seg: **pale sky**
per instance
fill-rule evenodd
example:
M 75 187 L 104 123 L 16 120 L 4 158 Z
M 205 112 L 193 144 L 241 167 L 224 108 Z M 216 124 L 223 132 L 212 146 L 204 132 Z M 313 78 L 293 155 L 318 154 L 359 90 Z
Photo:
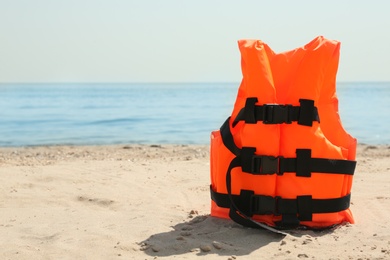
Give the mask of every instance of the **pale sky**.
M 338 81 L 390 81 L 390 1 L 338 0 L 322 1 L 304 0 L 276 1 L 182 0 L 42 0 L 0 0 L 0 82 L 237 82 L 241 80 L 240 59 L 237 40 L 245 38 L 260 39 L 267 43 L 276 52 L 286 51 L 304 45 L 320 34 L 331 39 L 342 41 Z

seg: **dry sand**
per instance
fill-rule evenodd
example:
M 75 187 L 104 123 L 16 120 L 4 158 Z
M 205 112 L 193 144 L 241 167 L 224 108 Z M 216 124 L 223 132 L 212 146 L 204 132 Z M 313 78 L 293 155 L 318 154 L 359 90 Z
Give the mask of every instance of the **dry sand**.
M 13 148 L 0 148 L 0 259 L 194 259 L 200 257 L 214 259 L 390 259 L 390 146 L 374 146 L 360 145 L 358 151 L 358 164 L 354 179 L 351 208 L 356 220 L 356 225 L 346 224 L 330 230 L 321 232 L 305 231 L 293 231 L 285 238 L 265 231 L 244 228 L 228 220 L 209 217 L 209 152 L 207 146 L 141 145 L 117 146 L 100 146 L 78 147 L 68 146 Z

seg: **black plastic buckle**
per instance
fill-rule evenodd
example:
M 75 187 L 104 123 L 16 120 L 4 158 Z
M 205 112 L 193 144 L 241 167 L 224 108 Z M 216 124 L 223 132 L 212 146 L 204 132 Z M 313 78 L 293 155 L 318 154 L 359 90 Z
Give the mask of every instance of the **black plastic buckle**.
M 278 203 L 281 197 L 277 196 L 276 197 L 261 195 L 252 195 L 251 200 L 251 212 L 252 214 L 261 215 L 272 215 L 279 216 L 280 214 L 278 210 Z
M 292 121 L 290 117 L 290 109 L 293 105 L 276 105 L 267 104 L 263 105 L 263 123 L 266 124 L 278 124 L 282 123 L 291 124 Z
M 275 198 L 271 196 L 257 195 L 253 195 L 251 199 L 251 211 L 253 214 L 260 215 L 271 215 L 275 213 L 276 209 L 276 207 Z
M 280 160 L 284 157 L 280 156 L 276 157 L 272 156 L 262 156 L 254 155 L 252 158 L 251 172 L 254 174 L 273 174 L 282 175 L 283 173 L 280 168 Z

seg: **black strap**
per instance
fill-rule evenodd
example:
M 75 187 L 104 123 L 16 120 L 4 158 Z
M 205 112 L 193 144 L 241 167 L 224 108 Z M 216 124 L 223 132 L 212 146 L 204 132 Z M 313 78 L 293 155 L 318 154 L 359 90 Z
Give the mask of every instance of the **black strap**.
M 297 158 L 281 158 L 280 163 L 279 174 L 286 172 L 296 172 L 296 175 L 300 177 L 310 177 L 312 172 L 331 174 L 338 174 L 353 175 L 355 170 L 356 165 L 356 161 L 348 160 L 331 159 L 319 158 L 314 158 L 308 157 L 312 154 L 310 149 L 297 149 Z M 308 154 L 302 157 L 302 152 Z
M 246 216 L 251 217 L 254 215 L 297 215 L 300 221 L 311 221 L 312 214 L 320 213 L 333 213 L 342 211 L 348 209 L 350 205 L 351 194 L 339 198 L 323 199 L 312 199 L 312 196 L 299 196 L 295 199 L 287 199 L 279 197 L 275 197 L 262 195 L 255 195 L 253 191 L 243 190 L 241 191 L 240 195 L 225 194 L 216 192 L 210 186 L 211 198 L 219 207 L 226 208 L 231 208 L 231 200 L 237 206 L 238 204 L 240 209 Z
M 232 133 L 231 133 L 229 125 L 230 117 L 228 117 L 226 121 L 223 124 L 220 129 L 220 133 L 222 138 L 223 143 L 232 153 L 236 155 L 240 154 L 240 150 L 236 145 L 234 141 Z
M 279 124 L 284 123 L 289 124 L 296 120 L 299 125 L 312 126 L 312 121 L 320 121 L 317 107 L 314 106 L 314 101 L 306 99 L 299 99 L 300 106 L 284 105 L 273 104 L 255 105 L 257 102 L 257 98 L 247 98 L 246 102 L 245 107 L 240 110 L 232 125 L 233 127 L 240 121 L 244 121 L 248 124 L 255 124 L 259 121 L 261 121 L 265 124 Z
M 311 149 L 296 149 L 297 158 L 285 158 L 281 156 L 276 157 L 272 156 L 256 155 L 254 152 L 254 148 L 250 147 L 243 147 L 240 155 L 242 163 L 242 168 L 243 172 L 259 175 L 273 174 L 282 175 L 286 172 L 295 172 L 297 177 L 311 177 L 311 173 L 338 174 L 353 175 L 356 167 L 356 161 L 335 159 L 315 158 L 311 158 Z

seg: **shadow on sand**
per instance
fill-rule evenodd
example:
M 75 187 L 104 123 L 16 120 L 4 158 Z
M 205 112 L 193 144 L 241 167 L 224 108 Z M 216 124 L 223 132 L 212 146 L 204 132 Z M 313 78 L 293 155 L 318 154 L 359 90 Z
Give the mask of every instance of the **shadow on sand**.
M 272 242 L 280 242 L 283 238 L 283 236 L 262 230 L 245 228 L 229 220 L 214 218 L 208 215 L 198 216 L 188 221 L 174 225 L 172 231 L 152 235 L 145 240 L 139 243 L 140 249 L 150 256 L 169 256 L 185 254 L 191 252 L 198 255 L 216 254 L 221 256 L 242 255 L 247 255 L 256 250 Z

